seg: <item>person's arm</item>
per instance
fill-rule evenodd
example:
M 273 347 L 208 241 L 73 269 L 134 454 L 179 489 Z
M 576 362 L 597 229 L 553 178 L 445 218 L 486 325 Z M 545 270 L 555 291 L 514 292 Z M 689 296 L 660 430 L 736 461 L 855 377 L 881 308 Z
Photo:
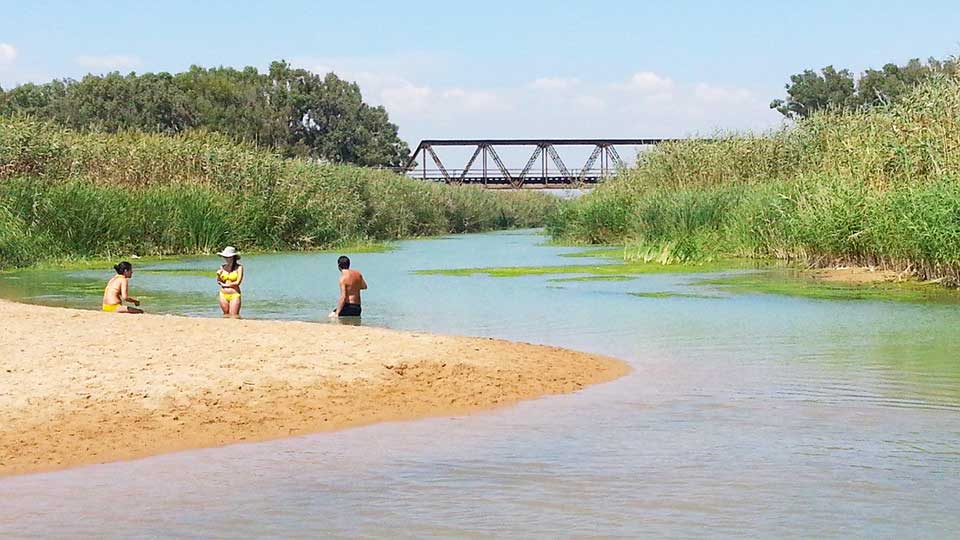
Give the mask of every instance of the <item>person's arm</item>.
M 339 283 L 340 287 L 340 294 L 335 308 L 331 314 L 331 316 L 338 316 L 343 306 L 346 302 L 347 296 L 347 286 L 345 280 L 341 279 Z
M 367 289 L 367 285 L 364 278 L 363 277 L 361 273 L 360 278 L 360 287 L 358 287 L 362 290 L 366 290 Z
M 237 280 L 233 281 L 221 281 L 221 287 L 238 287 L 242 283 L 243 279 L 243 267 L 239 266 L 237 269 L 238 276 Z
M 128 279 L 122 279 L 120 286 L 120 296 L 123 301 L 127 302 L 131 302 L 138 307 L 140 304 L 139 300 L 133 298 L 128 295 Z

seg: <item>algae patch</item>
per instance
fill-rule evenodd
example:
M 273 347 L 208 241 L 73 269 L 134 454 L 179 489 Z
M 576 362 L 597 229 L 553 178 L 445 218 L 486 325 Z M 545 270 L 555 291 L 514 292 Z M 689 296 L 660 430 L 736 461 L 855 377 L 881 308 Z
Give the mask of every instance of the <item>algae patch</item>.
M 630 292 L 629 295 L 642 298 L 656 299 L 677 298 L 702 299 L 721 299 L 725 297 L 717 295 L 690 293 L 667 291 L 655 291 L 653 292 Z
M 169 275 L 208 277 L 216 277 L 216 270 L 204 270 L 193 268 L 144 268 L 137 271 L 139 273 L 146 274 Z
M 547 280 L 553 283 L 578 282 L 603 281 L 619 282 L 620 281 L 630 281 L 636 279 L 636 276 L 622 275 L 593 275 L 591 276 L 586 276 L 566 278 L 553 278 Z
M 491 267 L 448 269 L 428 269 L 414 271 L 420 275 L 435 275 L 458 276 L 486 275 L 492 277 L 514 277 L 548 275 L 579 274 L 590 276 L 621 276 L 652 274 L 694 274 L 720 272 L 745 267 L 744 261 L 716 261 L 707 263 L 673 264 L 666 265 L 652 262 L 640 262 L 587 265 L 528 266 L 508 267 Z
M 560 254 L 561 257 L 572 258 L 606 258 L 624 260 L 624 246 L 606 246 L 604 247 L 597 247 L 569 253 Z
M 718 287 L 725 291 L 739 293 L 747 293 L 774 294 L 822 300 L 863 300 L 920 303 L 960 303 L 960 292 L 944 288 L 935 284 L 926 284 L 913 280 L 898 282 L 885 282 L 857 284 L 817 280 L 807 272 L 797 270 L 772 271 L 724 276 L 696 280 L 692 285 L 704 285 Z

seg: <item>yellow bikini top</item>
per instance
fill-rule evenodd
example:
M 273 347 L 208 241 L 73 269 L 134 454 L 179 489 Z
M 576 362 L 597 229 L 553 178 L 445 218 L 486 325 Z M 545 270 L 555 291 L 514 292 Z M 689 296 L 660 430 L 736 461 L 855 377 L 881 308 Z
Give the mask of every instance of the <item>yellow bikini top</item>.
M 237 270 L 231 271 L 233 272 L 228 272 L 221 268 L 218 271 L 222 280 L 225 281 L 235 281 L 239 278 L 239 274 Z

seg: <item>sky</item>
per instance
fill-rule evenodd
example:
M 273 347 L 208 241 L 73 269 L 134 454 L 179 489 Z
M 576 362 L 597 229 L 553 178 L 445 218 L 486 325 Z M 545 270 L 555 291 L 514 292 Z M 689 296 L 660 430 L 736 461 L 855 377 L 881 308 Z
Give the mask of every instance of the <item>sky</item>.
M 769 108 L 770 100 L 783 96 L 790 74 L 831 64 L 858 72 L 887 63 L 960 54 L 960 6 L 951 1 L 735 1 L 498 1 L 463 2 L 315 1 L 165 1 L 161 2 L 0 0 L 0 86 L 7 89 L 18 84 L 113 71 L 182 71 L 191 65 L 265 68 L 277 58 L 319 72 L 332 71 L 359 84 L 366 102 L 384 106 L 411 147 L 424 138 L 607 137 L 651 138 L 712 135 L 719 131 L 764 130 L 780 126 L 781 116 Z

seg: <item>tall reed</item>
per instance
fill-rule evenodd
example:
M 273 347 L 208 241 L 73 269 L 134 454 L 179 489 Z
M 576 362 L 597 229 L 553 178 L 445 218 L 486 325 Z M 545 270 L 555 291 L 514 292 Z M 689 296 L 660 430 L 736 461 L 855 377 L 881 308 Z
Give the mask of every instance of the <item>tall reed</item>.
M 686 260 L 725 256 L 756 256 L 800 260 L 812 265 L 869 264 L 914 272 L 921 277 L 960 285 L 960 80 L 943 77 L 924 83 L 896 105 L 861 111 L 827 111 L 789 127 L 759 136 L 737 134 L 664 144 L 641 156 L 637 166 L 559 210 L 548 227 L 555 237 L 584 242 L 626 242 L 639 254 L 677 252 L 675 257 L 657 257 L 663 260 Z
M 330 247 L 353 242 L 381 241 L 407 237 L 541 225 L 557 205 L 557 198 L 537 192 L 499 193 L 476 188 L 429 184 L 382 170 L 285 159 L 208 132 L 190 132 L 175 136 L 137 133 L 79 134 L 30 118 L 0 118 L 0 268 L 29 264 L 55 253 L 79 256 L 134 254 L 208 253 L 228 242 L 249 249 L 308 249 Z

